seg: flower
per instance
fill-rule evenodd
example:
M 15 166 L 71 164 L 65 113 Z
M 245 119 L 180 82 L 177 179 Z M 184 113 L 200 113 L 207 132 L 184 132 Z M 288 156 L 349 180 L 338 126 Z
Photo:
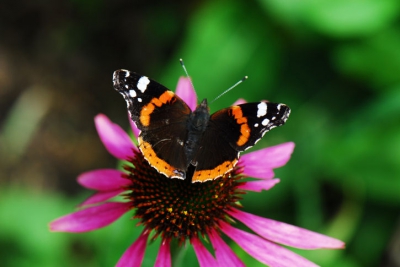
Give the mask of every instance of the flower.
M 174 239 L 182 244 L 189 240 L 194 249 L 201 266 L 244 266 L 244 264 L 220 236 L 224 234 L 233 240 L 245 251 L 260 262 L 270 266 L 317 266 L 313 263 L 278 244 L 304 249 L 330 248 L 335 249 L 345 247 L 342 241 L 281 222 L 276 221 L 245 212 L 238 201 L 249 191 L 259 192 L 270 189 L 280 180 L 274 177 L 273 169 L 286 165 L 294 149 L 294 143 L 290 142 L 263 149 L 243 155 L 234 169 L 222 178 L 202 183 L 192 183 L 188 180 L 168 179 L 149 165 L 127 134 L 117 125 L 113 123 L 104 115 L 100 114 L 95 117 L 95 124 L 101 140 L 107 149 L 114 157 L 132 163 L 125 165 L 124 171 L 113 169 L 102 169 L 90 171 L 79 175 L 78 180 L 81 186 L 98 191 L 80 205 L 81 209 L 50 222 L 50 231 L 71 232 L 83 232 L 95 230 L 109 225 L 125 213 L 135 209 L 135 218 L 139 219 L 144 228 L 138 239 L 127 249 L 116 266 L 141 266 L 148 239 L 162 238 L 155 266 L 171 266 L 170 242 Z M 184 99 L 192 110 L 196 107 L 196 98 L 188 78 L 180 78 L 176 93 Z M 231 226 L 234 220 L 240 221 L 255 233 L 250 233 Z M 207 236 L 214 250 L 213 254 L 204 246 L 200 236 Z M 124 196 L 125 201 L 119 202 L 109 200 L 118 195 Z M 135 125 L 131 122 L 133 133 L 137 137 L 139 132 Z M 243 181 L 243 177 L 255 177 L 252 181 Z

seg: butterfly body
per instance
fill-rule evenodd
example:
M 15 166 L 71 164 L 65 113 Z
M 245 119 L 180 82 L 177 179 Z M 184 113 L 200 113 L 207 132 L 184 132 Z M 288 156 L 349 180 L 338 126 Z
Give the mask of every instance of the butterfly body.
M 148 162 L 159 172 L 170 178 L 190 179 L 194 182 L 202 182 L 215 179 L 222 176 L 234 168 L 239 158 L 239 153 L 251 147 L 268 131 L 273 128 L 284 124 L 290 114 L 290 110 L 286 105 L 266 102 L 248 103 L 229 107 L 216 112 L 210 116 L 207 100 L 203 100 L 193 112 L 184 101 L 171 91 L 154 81 L 144 76 L 125 70 L 116 70 L 113 76 L 114 87 L 125 99 L 131 118 L 141 131 L 138 138 L 139 148 Z M 189 168 L 194 170 L 189 172 Z M 191 177 L 186 176 L 190 173 Z
M 187 131 L 188 133 L 186 142 L 184 143 L 185 147 L 185 152 L 188 163 L 196 166 L 198 162 L 194 161 L 194 157 L 199 148 L 201 138 L 203 134 L 207 129 L 210 117 L 209 110 L 206 98 L 201 103 L 196 109 L 195 111 L 190 114 L 187 125 Z M 190 166 L 188 164 L 187 168 Z

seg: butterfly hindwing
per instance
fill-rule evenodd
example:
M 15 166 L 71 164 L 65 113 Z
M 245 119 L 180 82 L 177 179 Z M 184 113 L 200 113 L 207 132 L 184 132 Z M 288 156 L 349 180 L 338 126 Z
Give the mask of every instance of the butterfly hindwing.
M 196 168 L 192 178 L 192 182 L 202 182 L 215 179 L 222 176 L 229 171 L 233 169 L 237 162 L 238 156 L 238 151 L 230 144 L 228 136 L 224 133 L 220 129 L 213 120 L 210 120 L 209 124 L 200 141 L 201 144 L 193 160 L 196 165 Z

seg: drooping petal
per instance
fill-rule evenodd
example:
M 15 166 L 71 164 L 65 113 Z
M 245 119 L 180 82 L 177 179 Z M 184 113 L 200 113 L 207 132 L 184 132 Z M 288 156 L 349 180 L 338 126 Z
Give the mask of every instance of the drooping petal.
M 216 260 L 207 249 L 206 249 L 198 238 L 192 238 L 191 241 L 192 244 L 197 257 L 199 262 L 200 267 L 213 267 L 213 266 L 217 267 L 219 266 L 217 261 Z
M 256 233 L 261 236 L 271 241 L 293 247 L 304 249 L 318 249 L 322 248 L 337 249 L 344 248 L 345 244 L 341 241 L 315 232 L 281 222 L 258 216 L 236 209 L 232 208 L 232 211 L 227 211 L 228 214 L 242 222 Z
M 83 202 L 78 206 L 81 207 L 82 207 L 99 203 L 109 200 L 109 199 L 118 195 L 127 190 L 123 189 L 116 189 L 118 190 L 108 191 L 101 191 L 94 194 L 88 198 Z
M 55 220 L 51 222 L 49 226 L 51 231 L 68 232 L 85 232 L 95 230 L 106 226 L 110 224 L 116 220 L 126 212 L 130 209 L 130 203 L 116 202 L 108 202 L 97 206 L 91 207 L 66 215 Z
M 131 118 L 129 115 L 129 112 L 128 115 L 128 119 L 133 133 L 136 139 L 139 135 L 140 133 L 140 131 L 136 124 Z
M 133 150 L 137 150 L 129 136 L 121 127 L 116 124 L 112 123 L 108 118 L 108 117 L 102 114 L 100 114 L 95 117 L 95 125 L 100 138 L 102 142 L 110 154 L 119 159 L 126 160 L 129 158 L 134 156 Z
M 244 99 L 242 98 L 241 98 L 237 100 L 236 100 L 233 105 L 238 105 L 243 104 L 248 102 Z
M 267 190 L 271 189 L 274 185 L 280 182 L 280 179 L 276 178 L 275 179 L 267 180 L 261 180 L 253 181 L 249 181 L 238 186 L 238 188 L 249 191 L 260 192 L 262 191 L 260 190 Z
M 116 267 L 140 267 L 142 263 L 143 260 L 146 247 L 147 240 L 149 235 L 149 231 L 145 230 L 139 237 L 124 253 L 116 265 Z
M 191 83 L 190 78 L 182 77 L 181 77 L 178 82 L 177 86 L 176 93 L 181 99 L 185 101 L 192 111 L 196 109 L 197 103 L 197 97 L 193 87 Z
M 125 186 L 129 185 L 131 182 L 130 180 L 122 177 L 124 173 L 120 171 L 113 169 L 99 169 L 80 174 L 77 179 L 78 183 L 84 187 L 95 190 L 102 191 L 110 191 L 120 189 Z
M 228 236 L 233 240 L 245 251 L 254 258 L 263 263 L 269 266 L 274 267 L 284 267 L 288 266 L 305 267 L 313 267 L 317 265 L 295 253 L 274 243 L 271 242 L 260 237 L 235 228 L 225 222 L 221 222 L 221 230 Z
M 209 234 L 210 240 L 215 251 L 216 257 L 217 260 L 220 266 L 232 266 L 239 267 L 243 266 L 244 267 L 245 265 L 232 250 L 223 240 L 219 235 L 214 229 L 212 229 Z
M 154 266 L 157 267 L 170 267 L 171 265 L 171 260 L 170 245 L 170 241 L 168 240 L 163 240 L 161 244 L 160 249 L 157 256 L 156 261 Z
M 268 179 L 273 178 L 274 174 L 273 169 L 285 165 L 290 158 L 294 148 L 294 142 L 288 142 L 282 144 L 271 147 L 266 148 L 243 155 L 240 159 L 240 165 L 244 166 L 243 173 L 248 176 L 258 178 Z

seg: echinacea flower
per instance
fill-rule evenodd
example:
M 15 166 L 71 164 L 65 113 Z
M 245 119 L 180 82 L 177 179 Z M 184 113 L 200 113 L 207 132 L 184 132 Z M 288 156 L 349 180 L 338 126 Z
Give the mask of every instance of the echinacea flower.
M 244 266 L 244 264 L 221 237 L 223 233 L 235 242 L 252 257 L 269 266 L 316 266 L 315 264 L 279 244 L 304 249 L 317 249 L 321 248 L 336 249 L 345 247 L 342 241 L 301 228 L 245 212 L 239 202 L 248 190 L 258 192 L 271 189 L 280 180 L 274 177 L 273 169 L 286 165 L 294 149 L 294 143 L 290 142 L 252 152 L 241 156 L 237 167 L 219 179 L 202 183 L 191 183 L 188 179 L 184 180 L 167 178 L 149 165 L 127 134 L 117 125 L 113 123 L 104 115 L 100 114 L 95 117 L 95 124 L 101 140 L 107 149 L 114 157 L 132 163 L 125 165 L 124 171 L 113 169 L 102 169 L 90 171 L 79 175 L 78 180 L 81 186 L 98 191 L 80 205 L 80 210 L 57 219 L 50 223 L 50 230 L 64 232 L 83 232 L 95 230 L 109 225 L 125 213 L 134 210 L 134 217 L 139 219 L 144 228 L 138 239 L 127 249 L 116 266 L 141 266 L 148 240 L 158 238 L 162 239 L 155 266 L 171 266 L 170 242 L 175 239 L 182 245 L 187 241 L 192 245 L 201 266 Z M 196 105 L 196 97 L 188 78 L 180 78 L 176 92 L 193 110 Z M 250 233 L 233 227 L 234 220 L 240 221 L 255 233 Z M 203 244 L 206 235 L 214 250 L 212 254 Z M 109 200 L 118 195 L 124 196 L 125 201 L 119 202 Z M 137 137 L 139 132 L 135 125 L 131 122 L 133 133 Z M 244 177 L 255 177 L 253 181 L 243 180 Z

